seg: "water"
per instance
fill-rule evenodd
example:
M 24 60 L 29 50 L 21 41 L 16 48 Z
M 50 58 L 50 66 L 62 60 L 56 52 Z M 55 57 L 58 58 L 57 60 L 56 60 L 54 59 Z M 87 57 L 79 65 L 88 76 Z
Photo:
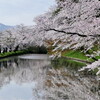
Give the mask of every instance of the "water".
M 74 66 L 65 62 L 61 61 L 51 61 L 47 55 L 36 55 L 31 54 L 33 55 L 26 55 L 15 57 L 10 58 L 3 61 L 0 61 L 0 100 L 100 100 L 100 84 L 97 80 L 95 76 L 86 74 L 86 75 L 77 72 L 78 67 L 76 65 Z M 76 68 L 76 69 L 74 68 L 75 66 Z

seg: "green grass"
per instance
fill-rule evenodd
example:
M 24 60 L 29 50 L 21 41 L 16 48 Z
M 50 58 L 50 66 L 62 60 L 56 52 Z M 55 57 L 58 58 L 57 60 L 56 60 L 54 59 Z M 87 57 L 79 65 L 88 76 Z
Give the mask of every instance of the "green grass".
M 75 58 L 83 60 L 88 60 L 88 57 L 85 56 L 85 54 L 79 51 L 71 51 L 73 50 L 67 52 L 63 55 L 67 57 Z
M 76 58 L 84 61 L 89 61 L 90 62 L 95 61 L 91 58 L 87 57 L 84 53 L 79 50 L 80 51 L 76 50 L 78 51 L 69 50 L 71 51 L 67 51 L 63 53 L 63 57 L 64 56 L 72 58 Z M 99 59 L 100 59 L 100 56 L 97 56 L 94 58 Z
M 12 52 L 1 53 L 0 56 L 0 58 L 5 58 L 6 57 L 13 56 L 26 53 L 26 51 L 15 51 L 17 52 L 12 51 Z
M 22 54 L 27 54 L 31 53 L 38 54 L 47 54 L 47 50 L 44 46 L 38 47 L 40 46 L 36 46 L 32 47 L 28 47 L 27 49 L 25 49 L 19 51 L 15 51 L 14 53 L 14 51 L 2 53 L 0 53 L 0 59 L 3 58 L 9 57 L 12 56 L 16 56 Z

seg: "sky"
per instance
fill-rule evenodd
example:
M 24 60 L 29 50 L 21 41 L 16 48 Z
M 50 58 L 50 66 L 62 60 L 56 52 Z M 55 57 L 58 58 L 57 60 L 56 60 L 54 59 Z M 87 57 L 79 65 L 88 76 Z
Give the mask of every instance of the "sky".
M 44 13 L 47 11 L 48 11 L 48 10 L 51 6 L 55 4 L 55 2 L 54 2 L 55 0 L 0 0 L 0 23 L 2 23 L 8 25 L 17 25 L 21 24 L 28 25 L 33 25 L 34 23 L 33 21 L 34 17 L 35 17 Z

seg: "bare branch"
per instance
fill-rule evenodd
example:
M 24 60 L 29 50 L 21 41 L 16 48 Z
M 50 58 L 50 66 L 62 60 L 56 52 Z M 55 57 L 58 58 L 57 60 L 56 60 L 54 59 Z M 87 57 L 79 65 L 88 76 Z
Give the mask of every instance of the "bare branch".
M 54 31 L 67 34 L 72 35 L 77 35 L 81 37 L 89 37 L 87 36 L 96 37 L 100 37 L 100 35 L 99 34 L 91 35 L 87 35 L 76 33 L 63 31 L 63 30 L 52 29 L 48 29 L 44 31 Z

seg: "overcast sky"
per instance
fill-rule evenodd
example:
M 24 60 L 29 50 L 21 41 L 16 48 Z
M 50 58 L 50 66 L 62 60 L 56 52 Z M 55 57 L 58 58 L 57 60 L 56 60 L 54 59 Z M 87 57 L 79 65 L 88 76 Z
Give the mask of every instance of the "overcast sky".
M 32 25 L 33 23 L 33 18 L 39 15 L 44 13 L 44 12 L 48 11 L 49 8 L 54 4 L 54 0 L 0 0 L 0 23 L 6 24 L 9 25 L 17 25 L 22 23 L 26 25 Z

